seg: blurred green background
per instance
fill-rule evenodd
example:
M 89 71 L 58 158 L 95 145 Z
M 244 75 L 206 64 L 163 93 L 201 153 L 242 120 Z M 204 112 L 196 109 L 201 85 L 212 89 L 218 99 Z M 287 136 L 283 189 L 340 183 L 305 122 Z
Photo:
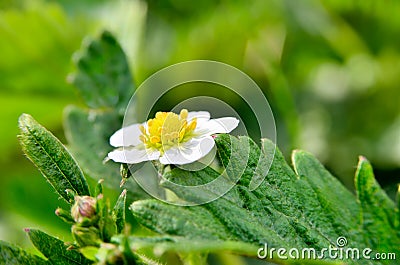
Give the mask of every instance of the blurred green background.
M 352 179 L 358 155 L 364 155 L 372 162 L 379 182 L 393 196 L 400 178 L 400 19 L 400 1 L 301 0 L 214 1 L 208 0 L 195 2 L 182 0 L 154 1 L 125 0 L 107 1 L 48 1 L 28 0 L 24 1 L 0 0 L 0 119 L 2 123 L 0 131 L 0 239 L 30 247 L 22 230 L 25 226 L 41 228 L 68 241 L 68 227 L 54 215 L 53 210 L 62 205 L 40 174 L 23 155 L 17 141 L 17 118 L 22 113 L 29 113 L 64 142 L 62 123 L 63 108 L 69 104 L 81 104 L 75 89 L 67 83 L 67 75 L 73 71 L 73 55 L 87 37 L 95 36 L 104 28 L 114 33 L 128 55 L 135 81 L 139 84 L 156 71 L 174 63 L 197 59 L 217 60 L 235 66 L 254 79 L 268 98 L 276 119 L 278 144 L 289 159 L 291 149 L 300 148 L 312 152 L 346 185 L 352 190 Z M 242 103 L 224 94 L 224 101 L 239 110 Z M 167 95 L 162 106 L 174 107 L 176 96 Z M 179 99 L 192 95 L 181 90 Z M 251 113 L 240 112 L 244 119 Z

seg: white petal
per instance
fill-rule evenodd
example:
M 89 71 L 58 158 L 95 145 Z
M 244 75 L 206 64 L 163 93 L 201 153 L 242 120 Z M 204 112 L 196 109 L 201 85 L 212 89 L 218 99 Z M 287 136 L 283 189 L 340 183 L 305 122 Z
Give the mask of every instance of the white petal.
M 197 125 L 196 131 L 200 134 L 207 134 L 209 135 L 219 133 L 228 133 L 235 129 L 238 125 L 239 124 L 239 120 L 233 117 L 223 117 L 225 118 L 212 119 L 205 123 L 198 126 Z
M 184 143 L 177 147 L 173 147 L 167 150 L 161 158 L 160 156 L 160 162 L 163 164 L 172 164 L 179 165 L 188 164 L 198 160 L 207 155 L 211 151 L 215 144 L 214 139 L 210 136 L 199 138 L 195 138 L 185 143 Z
M 157 160 L 160 156 L 160 152 L 158 151 L 152 151 L 144 149 L 139 149 L 135 148 L 129 149 L 125 148 L 123 149 L 117 149 L 109 153 L 108 152 L 108 157 L 114 161 L 116 162 L 130 164 L 135 164 L 146 161 Z
M 131 146 L 135 146 L 142 143 L 139 138 L 141 134 L 140 127 L 142 124 L 135 124 L 122 128 L 114 133 L 110 138 L 110 145 L 115 146 L 113 147 Z
M 187 119 L 189 123 L 193 118 L 197 118 L 197 122 L 200 123 L 198 122 L 208 121 L 210 118 L 210 113 L 206 111 L 199 111 L 195 112 L 188 112 L 188 116 Z

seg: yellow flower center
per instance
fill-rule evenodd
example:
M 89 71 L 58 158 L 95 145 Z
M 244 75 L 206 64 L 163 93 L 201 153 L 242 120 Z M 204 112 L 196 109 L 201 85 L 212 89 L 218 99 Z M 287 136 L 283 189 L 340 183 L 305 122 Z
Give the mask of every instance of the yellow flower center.
M 154 118 L 147 121 L 147 129 L 143 126 L 139 127 L 142 133 L 140 136 L 140 140 L 145 144 L 147 148 L 155 148 L 162 152 L 163 152 L 171 147 L 176 145 L 187 141 L 193 136 L 193 132 L 197 125 L 197 119 L 193 118 L 189 124 L 187 120 L 188 112 L 186 109 L 182 109 L 179 115 L 172 112 L 157 112 Z

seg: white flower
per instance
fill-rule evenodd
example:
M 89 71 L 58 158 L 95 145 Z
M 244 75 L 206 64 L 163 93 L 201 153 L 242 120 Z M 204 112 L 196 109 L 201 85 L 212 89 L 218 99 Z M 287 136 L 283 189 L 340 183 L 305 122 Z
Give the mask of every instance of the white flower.
M 142 124 L 134 124 L 123 128 L 117 131 L 111 136 L 110 141 L 111 145 L 118 148 L 108 154 L 108 158 L 120 163 L 135 164 L 146 161 L 154 160 L 158 160 L 163 164 L 174 164 L 178 165 L 189 164 L 202 158 L 210 152 L 215 144 L 214 139 L 211 135 L 219 133 L 229 133 L 238 126 L 239 120 L 232 117 L 227 117 L 215 119 L 210 119 L 210 113 L 205 111 L 193 112 L 189 112 L 184 108 L 179 115 L 171 112 L 157 112 L 154 118 Z

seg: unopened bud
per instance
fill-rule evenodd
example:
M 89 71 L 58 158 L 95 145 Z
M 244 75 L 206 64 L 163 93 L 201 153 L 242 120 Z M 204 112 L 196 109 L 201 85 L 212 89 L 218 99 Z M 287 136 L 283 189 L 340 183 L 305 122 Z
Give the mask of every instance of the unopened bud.
M 90 219 L 96 215 L 96 199 L 92 197 L 88 196 L 75 196 L 75 204 L 72 206 L 71 211 L 71 215 L 75 221 L 76 222 L 80 223 L 84 221 L 86 219 Z

